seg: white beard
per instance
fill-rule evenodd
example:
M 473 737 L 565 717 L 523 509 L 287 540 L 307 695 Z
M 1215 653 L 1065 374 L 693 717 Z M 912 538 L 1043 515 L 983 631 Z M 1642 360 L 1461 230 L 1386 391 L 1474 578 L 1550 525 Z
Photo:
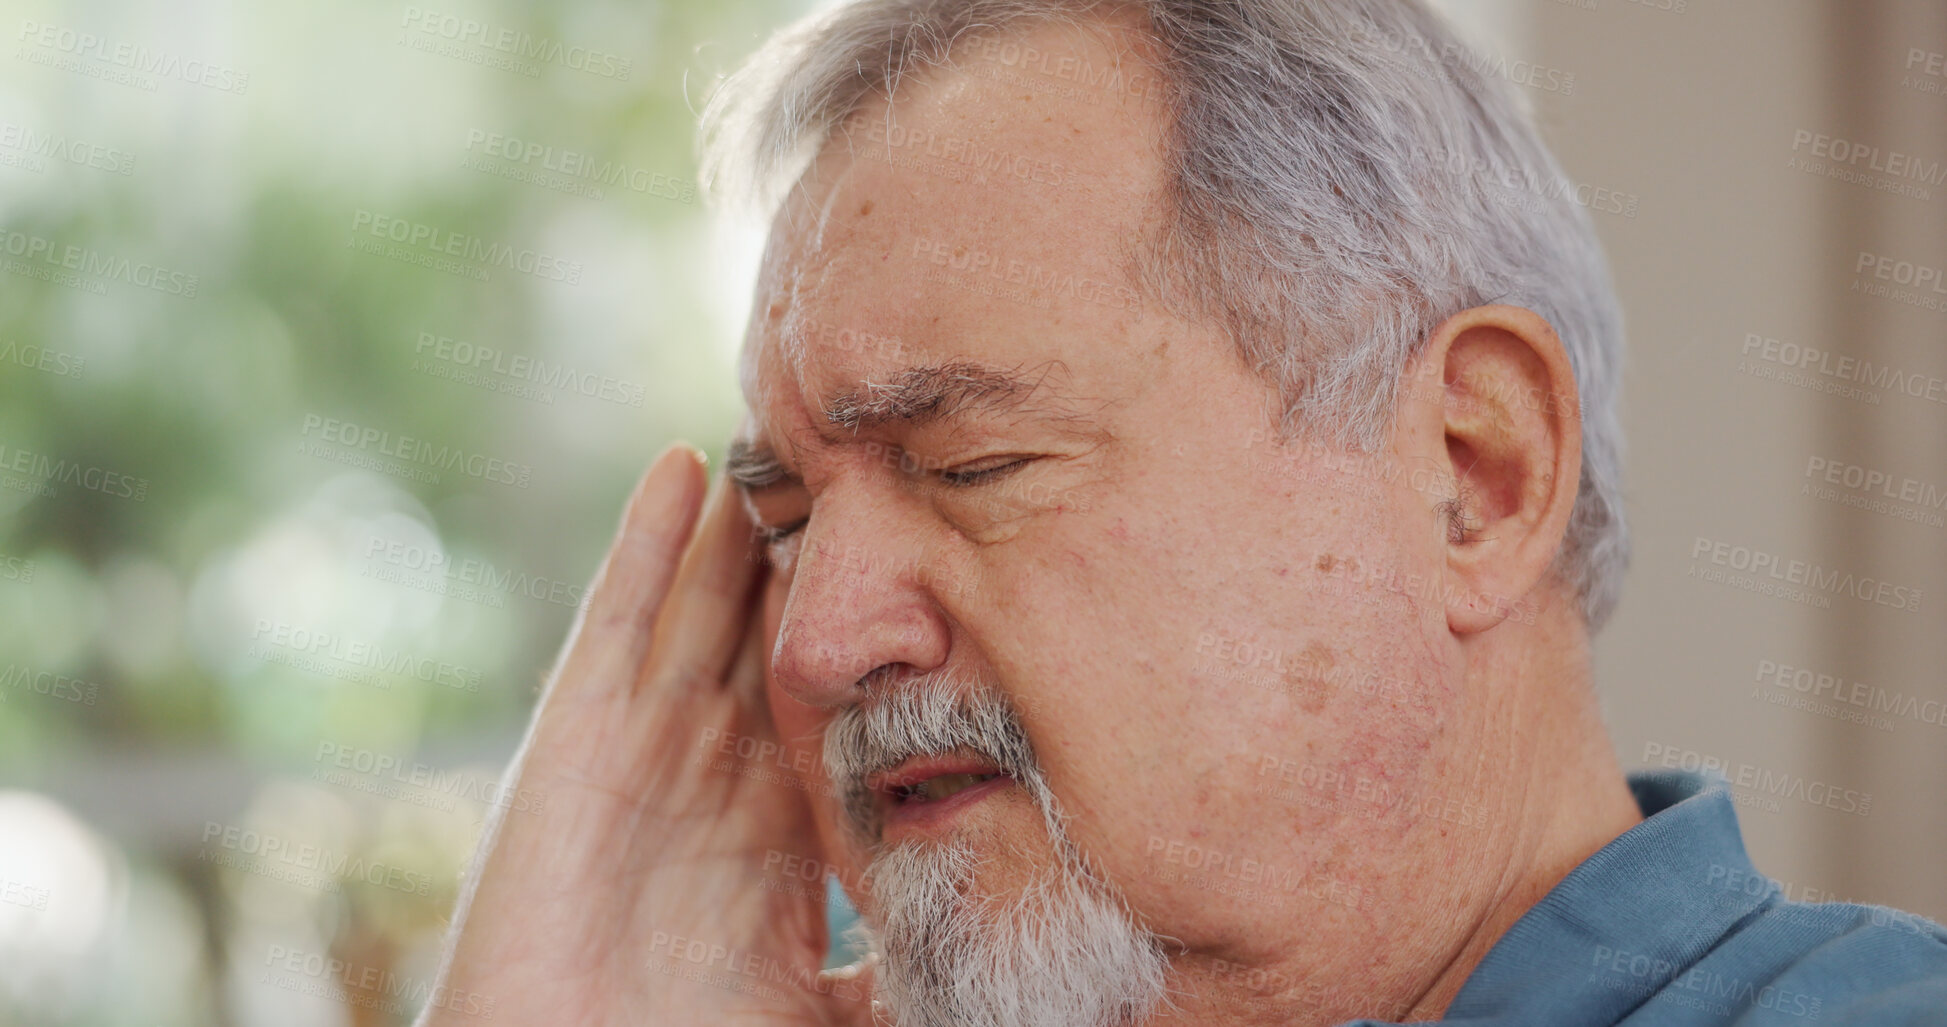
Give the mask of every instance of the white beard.
M 1045 781 L 1016 718 L 1002 696 L 964 683 L 930 675 L 876 704 L 847 710 L 829 727 L 825 752 L 828 771 L 848 797 L 848 822 L 861 841 L 875 848 L 877 827 L 861 783 L 869 772 L 912 754 L 968 746 L 993 757 L 1039 808 L 1056 860 L 1014 898 L 987 898 L 974 892 L 981 856 L 964 840 L 911 840 L 878 850 L 866 872 L 875 914 L 864 933 L 878 961 L 874 997 L 896 1027 L 1127 1027 L 1139 1024 L 1167 1002 L 1168 961 L 1161 938 L 1137 923 L 1118 894 L 1075 847 L 1062 825 L 1066 819 Z
M 1020 895 L 1001 900 L 970 897 L 979 858 L 961 843 L 907 842 L 883 852 L 868 872 L 875 904 L 884 911 L 883 923 L 868 934 L 879 956 L 876 995 L 899 1027 L 1114 1027 L 1141 1023 L 1165 1000 L 1167 960 L 1156 938 L 1133 922 L 1120 903 L 1064 861 L 1059 868 L 1042 874 Z

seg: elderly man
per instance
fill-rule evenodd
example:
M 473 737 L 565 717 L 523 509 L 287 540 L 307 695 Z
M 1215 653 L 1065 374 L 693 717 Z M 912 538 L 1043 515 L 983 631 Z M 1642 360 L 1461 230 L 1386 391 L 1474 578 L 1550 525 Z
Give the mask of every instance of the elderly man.
M 711 178 L 754 196 L 774 218 L 742 367 L 750 416 L 713 491 L 695 450 L 667 451 L 644 477 L 517 762 L 521 787 L 545 791 L 545 810 L 505 814 L 483 841 L 427 1022 L 460 1022 L 458 995 L 491 997 L 499 1023 L 777 1025 L 896 1023 L 902 1027 L 1316 1024 L 1437 1019 L 1483 1024 L 1918 1023 L 1947 1011 L 1947 932 L 1888 909 L 1787 903 L 1748 863 L 1723 785 L 1686 775 L 1623 775 L 1591 689 L 1589 639 L 1614 606 L 1626 557 L 1616 405 L 1621 330 L 1602 258 L 1574 192 L 1500 84 L 1424 8 L 1407 0 L 1051 1 L 866 0 L 832 9 L 781 35 L 717 95 L 708 111 Z M 826 974 L 825 879 L 842 884 L 870 929 L 866 963 Z

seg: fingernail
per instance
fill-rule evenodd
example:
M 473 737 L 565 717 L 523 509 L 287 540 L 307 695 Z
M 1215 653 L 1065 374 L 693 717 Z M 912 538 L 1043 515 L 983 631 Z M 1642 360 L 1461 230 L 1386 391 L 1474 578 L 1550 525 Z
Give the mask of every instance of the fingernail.
M 685 468 L 686 452 L 688 460 L 700 460 L 700 454 L 686 442 L 678 441 L 670 444 L 660 453 L 645 473 L 638 486 L 638 494 L 652 494 L 669 495 L 673 491 L 676 481 L 690 472 Z

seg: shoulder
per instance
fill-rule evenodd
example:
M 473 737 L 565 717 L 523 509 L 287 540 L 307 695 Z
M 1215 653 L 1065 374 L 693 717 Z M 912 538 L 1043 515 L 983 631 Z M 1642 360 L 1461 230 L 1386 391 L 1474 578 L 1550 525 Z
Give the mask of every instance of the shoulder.
M 1697 987 L 1737 994 L 1744 1014 L 1729 1021 L 1739 1025 L 1827 1023 L 1870 1025 L 1937 1025 L 1947 1020 L 1947 927 L 1911 913 L 1885 907 L 1843 903 L 1778 902 L 1756 913 L 1693 968 Z

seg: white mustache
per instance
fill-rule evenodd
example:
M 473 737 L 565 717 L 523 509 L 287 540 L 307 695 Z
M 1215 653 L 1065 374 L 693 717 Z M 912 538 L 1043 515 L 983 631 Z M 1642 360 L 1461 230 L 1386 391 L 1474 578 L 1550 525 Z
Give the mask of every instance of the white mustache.
M 935 674 L 869 692 L 866 702 L 842 711 L 825 730 L 824 764 L 838 792 L 848 828 L 871 857 L 865 876 L 878 910 L 863 932 L 881 958 L 877 981 L 878 994 L 901 1027 L 1124 1027 L 1147 1020 L 1151 1013 L 1170 1004 L 1164 940 L 1139 925 L 1120 896 L 1075 845 L 1064 826 L 1065 815 L 1047 784 L 1015 708 L 1003 693 L 959 675 Z M 864 784 L 868 777 L 914 756 L 957 749 L 979 752 L 1021 785 L 1040 810 L 1055 856 L 1019 894 L 1002 900 L 977 893 L 976 870 L 984 860 L 979 843 L 964 838 L 882 844 L 879 804 Z
M 869 850 L 878 847 L 882 827 L 879 806 L 865 782 L 872 774 L 888 770 L 913 757 L 966 749 L 979 753 L 1026 790 L 1047 817 L 1056 808 L 1016 709 L 1004 694 L 961 672 L 936 672 L 899 685 L 885 684 L 867 702 L 844 709 L 827 725 L 823 750 L 823 765 L 837 792 L 845 824 Z

